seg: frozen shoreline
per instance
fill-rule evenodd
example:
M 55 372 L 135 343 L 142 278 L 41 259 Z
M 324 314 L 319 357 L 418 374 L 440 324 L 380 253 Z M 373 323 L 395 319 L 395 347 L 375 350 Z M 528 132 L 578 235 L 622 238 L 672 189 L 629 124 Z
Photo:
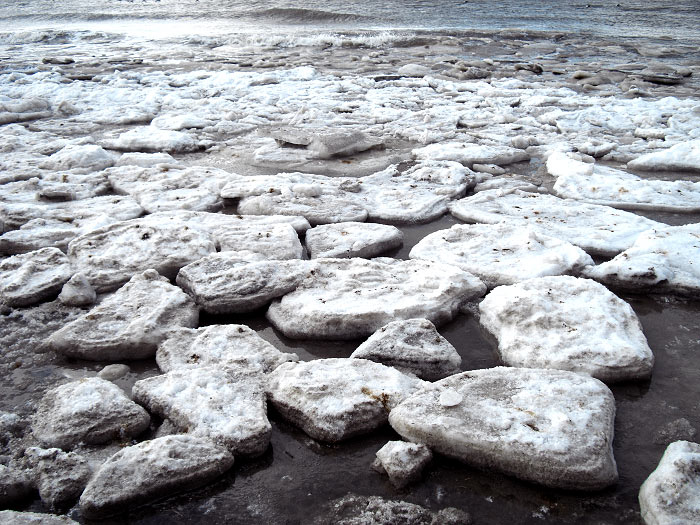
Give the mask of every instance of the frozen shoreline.
M 444 32 L 334 34 L 276 42 L 197 37 L 168 43 L 87 33 L 57 32 L 0 38 L 0 54 L 8 59 L 0 77 L 0 101 L 6 139 L 1 155 L 0 216 L 5 226 L 2 264 L 13 255 L 22 232 L 32 241 L 63 243 L 127 218 L 71 211 L 81 200 L 121 194 L 149 212 L 185 208 L 235 214 L 239 198 L 258 198 L 262 187 L 286 205 L 295 204 L 294 215 L 318 216 L 318 201 L 339 199 L 376 219 L 392 198 L 439 196 L 439 213 L 420 226 L 414 209 L 399 217 L 405 245 L 386 254 L 403 260 L 420 238 L 458 222 L 446 212 L 448 202 L 458 202 L 476 183 L 529 184 L 548 194 L 556 180 L 544 164 L 551 152 L 570 151 L 581 161 L 624 169 L 628 160 L 700 139 L 699 68 L 684 44 L 648 45 L 599 39 L 595 59 L 583 36 L 507 30 L 491 36 L 487 30 L 451 34 Z M 273 411 L 270 415 L 272 447 L 259 459 L 245 459 L 214 486 L 157 505 L 132 509 L 129 519 L 144 524 L 183 515 L 204 520 L 238 511 L 241 523 L 275 522 L 290 513 L 292 522 L 308 516 L 295 500 L 306 498 L 317 516 L 328 501 L 354 490 L 425 505 L 435 511 L 451 505 L 470 512 L 478 522 L 500 519 L 494 505 L 509 505 L 519 524 L 541 519 L 574 524 L 594 505 L 597 519 L 631 524 L 639 520 L 635 494 L 666 445 L 636 434 L 640 423 L 674 439 L 695 439 L 681 419 L 692 429 L 700 426 L 690 390 L 696 368 L 691 348 L 700 337 L 696 302 L 666 296 L 625 296 L 640 317 L 656 361 L 651 380 L 613 386 L 618 413 L 613 446 L 623 481 L 605 492 L 571 495 L 438 459 L 429 476 L 405 492 L 395 493 L 380 475 L 369 472 L 369 456 L 395 434 L 386 428 L 340 445 L 328 446 L 308 438 Z M 89 310 L 54 303 L 4 309 L 1 336 L 8 349 L 0 362 L 4 373 L 1 410 L 17 413 L 26 421 L 46 391 L 70 379 L 93 376 L 109 362 L 90 363 L 38 352 L 51 333 Z M 362 342 L 320 343 L 288 340 L 256 312 L 223 316 L 200 314 L 199 325 L 245 323 L 282 351 L 297 352 L 302 362 L 324 357 L 345 358 Z M 460 352 L 464 371 L 497 366 L 488 338 L 478 330 L 474 303 L 440 330 Z M 191 214 L 186 223 L 205 241 L 195 260 L 217 250 L 222 231 Z M 130 372 L 115 381 L 129 393 L 132 383 L 158 374 L 155 360 L 132 361 Z M 111 242 L 116 252 L 137 273 L 142 245 L 118 239 Z M 633 172 L 643 179 L 699 180 L 697 171 Z M 371 200 L 344 178 L 371 181 L 376 192 L 394 182 L 385 198 Z M 699 214 L 660 214 L 651 209 L 647 218 L 675 224 L 699 222 Z M 10 457 L 32 440 L 27 428 L 10 438 L 4 457 Z M 372 148 L 349 152 L 328 150 L 347 140 L 355 148 L 358 132 L 369 138 Z M 240 177 L 297 172 L 331 177 L 279 176 L 242 186 Z M 249 264 L 270 254 L 271 246 L 262 244 L 235 264 Z M 318 143 L 319 138 L 339 130 L 347 133 L 334 142 Z M 15 508 L 42 510 L 41 502 L 29 498 Z M 30 221 L 50 216 L 75 228 Z M 181 250 L 146 240 L 159 250 L 181 255 Z M 458 161 L 466 170 L 435 171 Z M 368 177 L 396 164 L 396 174 Z M 172 278 L 187 261 L 167 265 Z M 411 179 L 414 166 L 430 180 Z M 105 452 L 84 450 L 94 462 Z M 143 438 L 156 436 L 156 422 Z M 233 183 L 238 194 L 225 198 Z M 155 169 L 138 167 L 155 161 Z

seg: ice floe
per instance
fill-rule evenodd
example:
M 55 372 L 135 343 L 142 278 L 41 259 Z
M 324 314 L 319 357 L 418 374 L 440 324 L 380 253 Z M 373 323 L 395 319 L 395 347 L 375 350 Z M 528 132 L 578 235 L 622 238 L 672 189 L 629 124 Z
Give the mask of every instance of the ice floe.
M 498 343 L 498 351 L 503 362 L 510 366 L 529 368 L 552 368 L 589 374 L 603 381 L 619 381 L 648 378 L 651 374 L 654 358 L 642 330 L 641 324 L 630 306 L 595 281 L 567 276 L 530 279 L 514 285 L 495 288 L 479 305 L 481 325 L 494 335 Z
M 636 158 L 627 163 L 627 167 L 631 169 L 647 171 L 700 171 L 700 139 L 678 143 L 664 150 L 647 153 Z
M 55 297 L 64 285 L 74 274 L 67 256 L 57 248 L 44 248 L 39 250 L 12 256 L 0 261 L 0 300 L 10 306 L 17 307 L 29 306 Z
M 406 397 L 426 384 L 415 377 L 406 375 L 390 367 L 362 359 L 332 358 L 295 363 L 284 363 L 269 374 L 267 387 L 269 400 L 283 417 L 298 426 L 313 438 L 323 441 L 336 442 L 371 431 L 386 423 L 389 411 Z
M 700 472 L 698 468 L 700 464 L 700 444 L 686 441 L 677 441 L 668 446 L 656 469 L 649 476 L 642 485 L 639 492 L 639 499 L 642 519 L 646 525 L 691 525 L 700 522 Z
M 82 379 L 65 384 L 48 391 L 39 403 L 32 427 L 34 436 L 45 446 L 70 450 L 82 443 L 90 445 L 105 443 L 115 439 L 123 439 L 140 434 L 149 426 L 150 418 L 146 411 L 128 398 L 120 388 L 112 383 L 99 378 L 94 377 Z
M 268 373 L 285 362 L 298 361 L 297 354 L 282 352 L 263 339 L 247 325 L 216 325 L 195 329 L 181 328 L 172 330 L 167 338 L 160 343 L 156 355 L 156 360 L 159 367 L 164 373 L 179 368 L 207 366 L 246 368 L 257 372 Z
M 108 459 L 97 471 L 87 486 L 80 499 L 80 509 L 83 516 L 90 519 L 99 518 L 124 512 L 133 506 L 140 504 L 184 490 L 195 488 L 205 484 L 218 477 L 232 467 L 235 458 L 225 449 L 206 439 L 188 435 L 173 435 L 155 439 L 124 448 Z
M 414 157 L 423 160 L 456 161 L 470 168 L 475 164 L 492 164 L 501 166 L 527 160 L 530 158 L 527 152 L 523 150 L 506 146 L 487 146 L 469 143 L 441 142 L 413 150 Z
M 41 168 L 49 170 L 69 170 L 76 169 L 85 170 L 85 172 L 98 171 L 113 166 L 116 161 L 116 156 L 108 152 L 101 147 L 96 145 L 73 145 L 69 144 L 49 157 L 39 165 Z
M 631 246 L 641 232 L 657 227 L 660 223 L 632 213 L 606 206 L 584 203 L 571 199 L 564 199 L 551 195 L 538 194 L 514 190 L 503 191 L 497 190 L 488 190 L 450 204 L 450 212 L 458 218 L 470 223 L 482 223 L 493 224 L 505 222 L 522 227 L 529 226 L 546 235 L 567 241 L 594 255 L 614 256 Z
M 92 470 L 86 459 L 75 452 L 64 452 L 57 448 L 44 449 L 36 447 L 31 447 L 26 449 L 24 454 L 32 468 L 33 475 L 35 479 L 41 500 L 48 507 L 52 509 L 59 509 L 77 501 L 92 475 Z
M 266 315 L 272 324 L 287 336 L 295 338 L 350 339 L 368 336 L 389 322 L 397 319 L 426 318 L 438 325 L 452 319 L 460 306 L 468 300 L 483 294 L 486 288 L 478 278 L 451 265 L 421 261 L 405 261 L 390 259 L 369 259 L 315 259 L 316 265 L 299 284 L 296 290 L 273 302 Z
M 409 254 L 410 258 L 444 263 L 457 266 L 477 276 L 490 288 L 501 285 L 510 284 L 527 279 L 549 275 L 578 274 L 584 267 L 594 264 L 592 259 L 584 251 L 568 242 L 547 235 L 542 231 L 521 224 L 497 223 L 487 224 L 455 225 L 449 229 L 435 232 L 427 236 L 412 248 Z
M 496 367 L 489 369 L 465 372 L 444 379 L 414 394 L 392 409 L 389 418 L 391 426 L 405 439 L 426 445 L 434 451 L 485 469 L 495 469 L 520 478 L 553 487 L 582 490 L 600 489 L 617 482 L 617 471 L 612 449 L 615 402 L 612 394 L 604 384 L 593 378 L 566 371 Z M 442 405 L 439 398 L 446 391 L 453 391 L 464 399 L 457 404 Z
M 401 246 L 403 242 L 403 233 L 395 226 L 371 223 L 341 222 L 334 224 L 328 224 L 315 227 L 306 232 L 305 242 L 310 258 L 350 258 L 355 257 L 370 258 L 381 253 Z
M 186 132 L 171 130 L 166 130 L 153 126 L 144 126 L 135 128 L 120 134 L 117 138 L 104 140 L 102 145 L 108 149 L 130 152 L 155 152 L 178 153 L 197 151 L 205 147 L 194 136 Z
M 178 274 L 176 281 L 179 286 L 192 297 L 201 308 L 208 312 L 217 314 L 228 313 L 242 313 L 252 311 L 267 305 L 274 299 L 295 290 L 303 280 L 313 273 L 316 265 L 308 261 L 294 260 L 260 260 L 255 254 L 250 258 L 242 258 L 241 254 L 236 252 L 221 252 L 204 258 L 182 268 Z
M 76 272 L 63 286 L 57 300 L 66 305 L 73 306 L 85 306 L 93 304 L 96 300 L 97 294 L 85 275 Z
M 390 441 L 376 452 L 376 459 L 372 467 L 379 471 L 387 474 L 392 484 L 398 488 L 400 488 L 420 478 L 423 470 L 432 460 L 432 453 L 429 448 L 424 445 L 402 441 Z
M 635 292 L 675 293 L 693 296 L 700 290 L 700 269 L 698 265 L 700 254 L 700 225 L 696 224 L 674 227 L 670 226 L 647 231 L 638 236 L 634 244 L 611 260 L 602 263 L 585 271 L 586 276 L 597 280 L 610 287 Z
M 154 356 L 158 344 L 166 337 L 170 329 L 182 326 L 196 327 L 199 317 L 199 310 L 190 297 L 177 287 L 170 284 L 167 279 L 151 269 L 136 275 L 116 292 L 106 298 L 86 314 L 71 322 L 52 334 L 47 341 L 47 347 L 68 356 L 91 360 L 107 360 L 140 359 Z
M 595 166 L 572 159 L 558 161 L 565 166 L 557 166 L 556 170 L 549 169 L 550 163 L 555 156 L 564 156 L 555 154 L 549 158 L 547 165 L 551 174 L 559 174 L 553 189 L 558 196 L 621 209 L 664 211 L 694 213 L 700 211 L 700 182 L 678 180 L 672 181 L 644 179 L 617 169 L 601 166 Z M 580 167 L 590 167 L 590 173 Z
M 194 435 L 207 438 L 227 448 L 235 455 L 255 456 L 263 453 L 268 446 L 272 429 L 267 418 L 267 406 L 263 375 L 247 368 L 226 367 L 221 364 L 210 366 L 176 368 L 166 374 L 137 381 L 132 390 L 135 400 L 144 405 L 151 411 L 167 419 L 180 429 Z
M 400 370 L 412 373 L 425 380 L 433 381 L 457 373 L 461 371 L 461 358 L 454 347 L 443 337 L 439 334 L 434 325 L 428 319 L 408 319 L 391 322 L 381 328 L 374 333 L 353 352 L 350 357 L 366 359 L 394 367 Z

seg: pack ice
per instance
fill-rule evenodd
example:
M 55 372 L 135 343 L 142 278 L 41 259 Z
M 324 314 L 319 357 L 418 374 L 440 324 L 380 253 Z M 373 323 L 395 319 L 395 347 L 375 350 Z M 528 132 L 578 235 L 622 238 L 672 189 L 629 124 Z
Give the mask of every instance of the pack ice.
M 647 378 L 652 373 L 653 357 L 636 315 L 630 306 L 595 281 L 567 276 L 534 278 L 513 285 L 496 287 L 479 305 L 481 325 L 496 337 L 500 358 L 509 366 L 529 368 L 553 368 L 589 374 L 603 381 L 620 381 Z
M 262 375 L 246 368 L 216 366 L 185 367 L 174 369 L 166 374 L 137 381 L 132 390 L 134 399 L 162 417 L 166 418 L 182 431 L 198 436 L 205 437 L 225 447 L 235 455 L 257 456 L 268 447 L 272 428 L 267 418 L 267 405 Z
M 700 183 L 680 180 L 675 181 L 653 180 L 644 179 L 617 169 L 580 162 L 561 153 L 555 153 L 546 161 L 549 173 L 558 177 L 553 189 L 562 198 L 569 198 L 591 203 L 610 206 L 618 209 L 663 211 L 692 213 L 700 211 Z M 591 167 L 591 173 L 585 173 L 585 167 Z
M 594 267 L 586 269 L 585 275 L 610 287 L 636 292 L 647 291 L 658 293 L 675 293 L 694 297 L 700 289 L 700 269 L 697 264 L 700 259 L 700 224 L 690 224 L 683 226 L 659 228 L 647 231 L 640 235 L 632 246 L 611 260 Z
M 517 190 L 502 191 L 498 190 L 488 190 L 455 202 L 450 205 L 450 211 L 455 217 L 470 223 L 483 223 L 492 224 L 503 222 L 522 227 L 529 226 L 547 235 L 567 241 L 593 255 L 614 256 L 631 246 L 639 234 L 660 224 L 644 217 L 606 206 L 584 203 L 571 199 L 564 199 L 551 195 L 530 193 Z
M 448 229 L 435 232 L 425 237 L 413 247 L 409 254 L 410 258 L 444 263 L 454 265 L 477 276 L 490 288 L 532 278 L 550 275 L 577 274 L 585 267 L 594 264 L 590 256 L 579 248 L 565 241 L 546 235 L 540 230 L 525 226 L 507 223 L 456 225 Z
M 285 363 L 269 374 L 267 386 L 269 400 L 284 418 L 298 426 L 313 438 L 323 441 L 335 442 L 368 432 L 386 423 L 388 414 L 396 404 L 423 386 L 423 381 L 378 363 L 361 359 L 333 358 L 294 363 Z
M 498 367 L 490 369 L 470 371 L 448 377 L 410 396 L 393 409 L 389 415 L 389 423 L 404 439 L 426 445 L 434 451 L 484 469 L 495 469 L 520 478 L 552 487 L 581 490 L 601 489 L 617 482 L 617 471 L 612 449 L 615 408 L 614 396 L 603 383 L 590 377 L 566 371 Z
M 351 354 L 350 358 L 361 358 L 381 363 L 414 374 L 423 379 L 431 381 L 437 380 L 461 371 L 461 358 L 454 347 L 443 337 L 439 333 L 433 324 L 428 319 L 409 319 L 391 322 L 376 331 Z
M 262 338 L 247 325 L 215 325 L 197 329 L 183 328 L 174 329 L 160 344 L 156 353 L 156 360 L 159 367 L 164 373 L 178 368 L 204 366 L 219 366 L 245 368 L 258 372 L 268 373 L 287 361 L 298 361 L 297 354 L 283 353 Z
M 668 445 L 657 467 L 642 484 L 639 493 L 639 499 L 642 519 L 646 525 L 692 525 L 700 522 L 700 444 L 686 441 L 677 441 Z
M 397 319 L 425 318 L 439 325 L 453 318 L 460 306 L 470 299 L 482 295 L 486 289 L 479 279 L 451 265 L 421 261 L 406 261 L 390 259 L 376 259 L 370 260 L 356 258 L 352 259 L 315 259 L 316 266 L 302 280 L 294 291 L 273 302 L 266 315 L 273 325 L 287 336 L 294 338 L 350 339 L 368 336 L 389 322 Z
M 49 390 L 42 399 L 34 416 L 33 433 L 42 445 L 70 450 L 82 443 L 90 445 L 105 443 L 115 439 L 122 439 L 140 434 L 149 426 L 150 418 L 146 411 L 128 398 L 120 388 L 112 383 L 99 378 L 95 377 L 74 381 Z
M 87 313 L 53 333 L 47 340 L 47 347 L 68 356 L 90 360 L 107 360 L 140 359 L 154 356 L 158 343 L 166 337 L 169 330 L 180 326 L 193 327 L 199 322 L 199 311 L 190 297 L 177 287 L 170 284 L 167 279 L 151 269 L 136 275 L 116 292 L 109 296 Z
M 214 444 L 210 440 L 189 435 L 170 435 L 124 448 L 108 459 L 97 471 L 81 496 L 79 504 L 82 515 L 91 520 L 119 513 L 132 506 L 140 504 L 184 490 L 189 490 L 208 483 L 230 469 L 234 462 L 233 456 L 224 448 Z

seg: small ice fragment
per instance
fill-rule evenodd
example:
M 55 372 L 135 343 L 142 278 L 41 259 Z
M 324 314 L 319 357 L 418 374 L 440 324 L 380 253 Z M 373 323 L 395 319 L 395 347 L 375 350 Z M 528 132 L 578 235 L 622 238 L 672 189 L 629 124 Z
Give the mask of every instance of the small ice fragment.
M 463 398 L 461 394 L 454 390 L 449 389 L 443 391 L 440 395 L 439 402 L 442 406 L 447 407 L 452 407 L 457 405 L 462 402 Z

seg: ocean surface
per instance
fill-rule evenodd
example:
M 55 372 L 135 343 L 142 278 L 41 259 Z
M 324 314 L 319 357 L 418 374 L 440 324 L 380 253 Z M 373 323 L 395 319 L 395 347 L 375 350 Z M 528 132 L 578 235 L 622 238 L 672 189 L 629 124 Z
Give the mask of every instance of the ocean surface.
M 151 38 L 183 36 L 189 34 L 219 35 L 233 33 L 295 33 L 307 31 L 378 30 L 416 29 L 423 30 L 462 30 L 469 29 L 492 30 L 514 28 L 538 31 L 589 33 L 601 36 L 640 37 L 647 39 L 673 40 L 685 43 L 700 42 L 700 2 L 696 0 L 622 0 L 618 1 L 574 0 L 569 1 L 549 0 L 440 0 L 436 1 L 406 0 L 363 1 L 351 2 L 334 0 L 295 2 L 290 1 L 192 0 L 24 0 L 0 2 L 0 32 L 17 32 L 41 29 L 92 30 L 121 33 L 135 33 Z

